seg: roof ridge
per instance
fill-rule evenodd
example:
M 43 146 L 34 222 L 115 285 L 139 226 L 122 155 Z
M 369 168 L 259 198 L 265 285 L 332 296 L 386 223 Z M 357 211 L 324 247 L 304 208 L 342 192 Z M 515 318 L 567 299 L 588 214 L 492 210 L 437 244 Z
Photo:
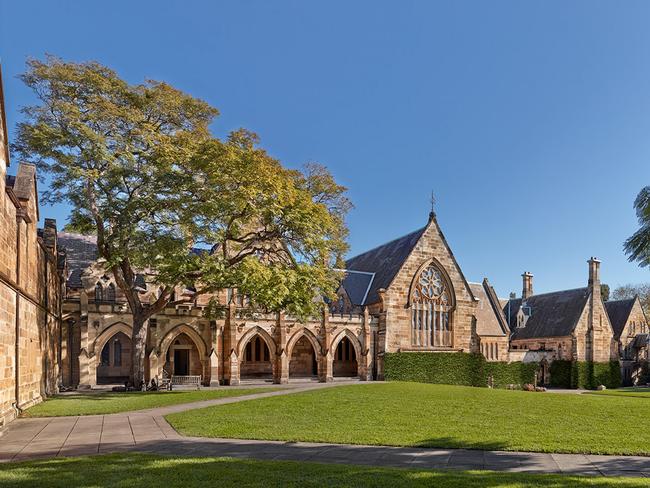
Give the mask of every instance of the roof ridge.
M 542 296 L 560 293 L 570 292 L 574 291 L 583 290 L 587 290 L 590 288 L 587 286 L 583 287 L 579 287 L 570 289 L 563 290 L 559 290 L 548 292 L 536 294 L 531 295 L 531 296 L 527 298 L 530 298 Z M 514 299 L 520 299 L 521 301 L 522 297 L 519 297 Z
M 415 234 L 419 232 L 423 232 L 427 226 L 425 226 L 413 231 L 408 233 L 384 243 L 376 246 L 368 250 L 347 259 L 346 258 L 346 263 L 355 259 L 361 256 L 368 254 L 381 248 L 389 245 L 395 242 L 403 239 L 407 237 Z

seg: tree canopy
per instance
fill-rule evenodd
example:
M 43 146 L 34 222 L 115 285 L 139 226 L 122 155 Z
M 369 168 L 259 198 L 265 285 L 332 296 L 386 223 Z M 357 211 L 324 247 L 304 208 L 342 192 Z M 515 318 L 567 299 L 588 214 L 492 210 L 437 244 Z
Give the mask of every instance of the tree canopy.
M 640 191 L 635 200 L 634 205 L 638 222 L 640 228 L 630 237 L 624 242 L 624 249 L 630 261 L 635 261 L 642 267 L 647 267 L 650 263 L 650 186 L 646 186 Z
M 338 277 L 333 270 L 346 249 L 347 231 L 344 220 L 350 205 L 343 188 L 322 165 L 310 164 L 301 171 L 288 169 L 259 146 L 257 135 L 242 128 L 221 139 L 212 135 L 209 126 L 219 112 L 203 100 L 197 99 L 163 82 L 150 80 L 134 85 L 120 78 L 114 71 L 96 62 L 72 63 L 51 56 L 43 60 L 30 60 L 22 79 L 37 95 L 39 104 L 23 108 L 24 120 L 19 123 L 14 149 L 23 160 L 33 163 L 52 179 L 42 198 L 48 203 L 68 203 L 73 209 L 66 229 L 97 234 L 98 253 L 125 294 L 134 317 L 134 339 L 146 337 L 146 319 L 169 304 L 175 286 L 191 287 L 196 293 L 177 301 L 192 301 L 197 295 L 232 287 L 249 296 L 252 302 L 271 310 L 285 310 L 303 317 L 316 312 L 322 302 L 319 298 L 334 294 Z M 137 273 L 144 273 L 163 290 L 153 303 L 143 303 L 136 282 Z M 136 330 L 136 323 L 142 323 L 145 331 Z

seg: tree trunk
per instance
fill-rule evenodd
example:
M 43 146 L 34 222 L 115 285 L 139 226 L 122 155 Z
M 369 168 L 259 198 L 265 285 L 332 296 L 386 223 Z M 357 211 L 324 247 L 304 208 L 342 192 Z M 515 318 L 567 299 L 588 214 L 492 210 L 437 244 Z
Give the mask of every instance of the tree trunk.
M 146 352 L 146 347 L 148 331 L 148 321 L 142 317 L 134 314 L 133 319 L 132 344 L 131 379 L 132 384 L 136 390 L 141 390 L 145 384 Z

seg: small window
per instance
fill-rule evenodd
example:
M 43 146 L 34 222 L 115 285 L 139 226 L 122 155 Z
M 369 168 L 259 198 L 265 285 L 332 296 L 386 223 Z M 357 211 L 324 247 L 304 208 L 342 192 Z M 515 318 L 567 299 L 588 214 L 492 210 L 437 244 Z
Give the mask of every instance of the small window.
M 99 302 L 104 300 L 104 291 L 102 285 L 98 282 L 95 287 L 95 301 Z
M 116 289 L 114 284 L 110 283 L 106 291 L 106 301 L 113 302 L 115 302 L 116 298 Z

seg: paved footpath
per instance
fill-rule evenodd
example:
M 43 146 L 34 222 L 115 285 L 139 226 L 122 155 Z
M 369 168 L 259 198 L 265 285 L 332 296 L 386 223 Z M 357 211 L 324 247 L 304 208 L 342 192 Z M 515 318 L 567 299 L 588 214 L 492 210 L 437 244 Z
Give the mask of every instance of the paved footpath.
M 119 414 L 72 417 L 30 418 L 17 419 L 0 432 L 0 462 L 27 460 L 61 456 L 74 456 L 103 453 L 133 451 L 169 455 L 198 456 L 223 456 L 269 460 L 283 460 L 432 469 L 483 469 L 512 472 L 559 473 L 604 476 L 623 476 L 650 477 L 650 457 L 581 455 L 451 449 L 411 448 L 344 445 L 335 444 L 199 438 L 181 436 L 164 420 L 164 415 L 204 407 L 306 391 L 341 384 L 337 383 L 290 387 L 276 391 L 243 396 L 211 400 Z

